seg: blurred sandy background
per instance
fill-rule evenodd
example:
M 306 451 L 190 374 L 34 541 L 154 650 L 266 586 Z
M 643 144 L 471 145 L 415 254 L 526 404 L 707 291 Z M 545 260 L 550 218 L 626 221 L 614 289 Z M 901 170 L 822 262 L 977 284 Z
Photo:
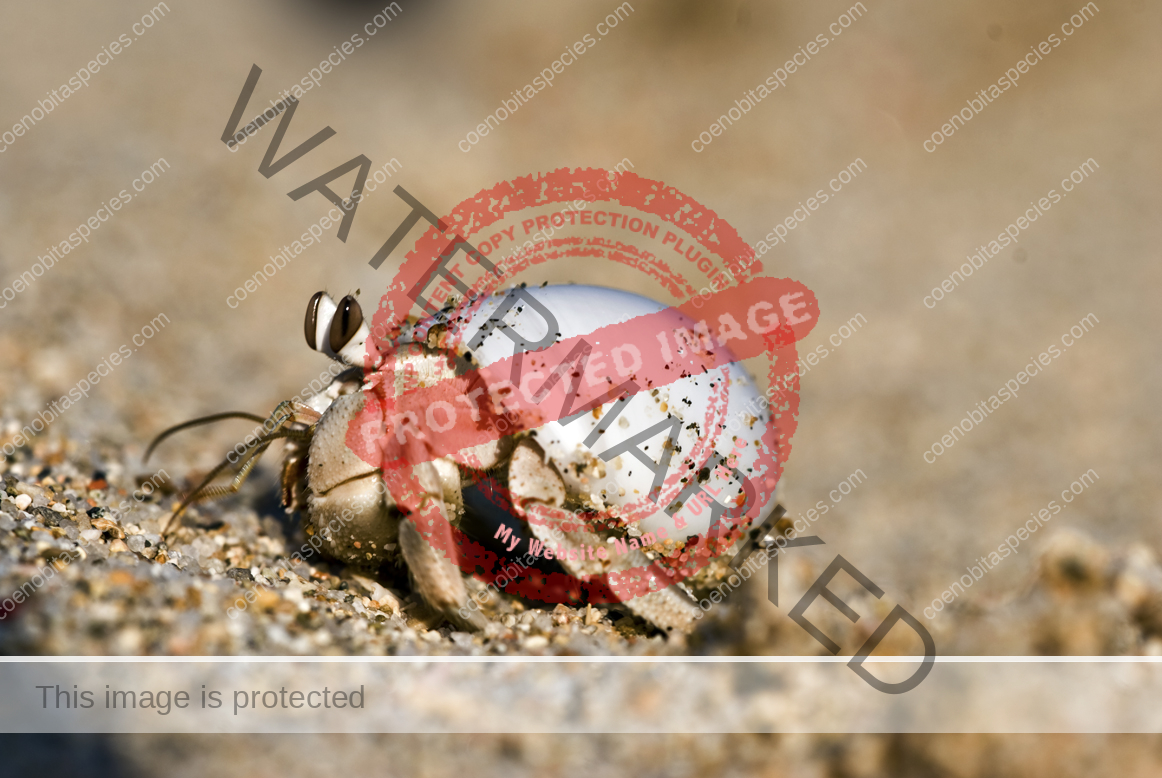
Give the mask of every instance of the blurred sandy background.
M 225 296 L 324 212 L 318 195 L 293 203 L 285 192 L 360 153 L 403 165 L 393 180 L 439 211 L 504 178 L 566 166 L 610 166 L 628 157 L 635 173 L 671 184 L 715 209 L 753 243 L 858 156 L 869 168 L 763 259 L 767 273 L 799 278 L 818 294 L 824 316 L 802 350 L 811 350 L 857 313 L 869 324 L 802 379 L 802 413 L 784 484 L 792 515 L 807 509 L 858 468 L 869 480 L 817 525 L 819 534 L 901 602 L 926 603 L 969 564 L 1091 467 L 1101 478 L 1057 520 L 1113 544 L 1137 538 L 1158 549 L 1159 447 L 1158 264 L 1158 7 L 1145 2 L 1103 2 L 1097 15 L 932 155 L 921 149 L 923 139 L 1077 10 L 1077 3 L 866 3 L 867 13 L 700 155 L 689 148 L 694 136 L 849 6 L 796 2 L 637 2 L 634 13 L 467 155 L 456 148 L 464 134 L 613 9 L 613 4 L 414 2 L 303 98 L 287 146 L 329 123 L 339 135 L 269 181 L 256 173 L 270 130 L 231 154 L 218 139 L 252 62 L 264 68 L 248 117 L 371 19 L 381 3 L 177 3 L 154 26 L 0 157 L 0 280 L 6 285 L 160 157 L 173 167 L 0 313 L 0 412 L 23 424 L 161 311 L 173 322 L 53 426 L 49 433 L 123 441 L 132 456 L 157 429 L 190 416 L 230 408 L 265 412 L 327 366 L 301 342 L 302 310 L 311 292 L 381 289 L 403 251 L 377 272 L 365 263 L 407 211 L 386 186 L 360 207 L 347 244 L 326 237 L 232 311 Z M 152 4 L 4 6 L 0 124 L 10 125 L 138 19 Z M 932 311 L 921 305 L 923 295 L 1070 171 L 1092 156 L 1101 169 L 1021 236 L 1022 262 L 1008 248 Z M 1091 311 L 1102 324 L 932 466 L 921 461 L 923 451 L 1048 344 Z M 167 463 L 209 465 L 238 432 L 222 429 L 189 436 L 169 449 Z M 1001 596 L 1029 571 L 1006 561 L 973 592 Z M 602 282 L 600 270 L 560 268 L 550 280 Z
M 161 312 L 173 322 L 52 426 L 47 435 L 124 444 L 130 461 L 157 430 L 186 417 L 227 409 L 267 411 L 325 369 L 326 359 L 304 348 L 301 324 L 306 299 L 318 289 L 378 295 L 403 251 L 377 272 L 365 263 L 407 211 L 386 188 L 360 206 L 349 240 L 314 246 L 233 311 L 225 296 L 324 212 L 318 196 L 292 203 L 285 192 L 362 152 L 378 167 L 393 157 L 403 165 L 393 180 L 439 212 L 504 178 L 566 166 L 610 166 L 629 157 L 635 173 L 671 184 L 716 210 L 753 243 L 857 157 L 869 168 L 762 260 L 768 273 L 800 279 L 818 294 L 824 317 L 801 350 L 811 350 L 857 313 L 869 324 L 803 378 L 801 417 L 784 483 L 790 513 L 804 511 L 859 468 L 869 479 L 817 524 L 817 533 L 915 614 L 973 561 L 1090 468 L 1101 478 L 1055 521 L 1114 547 L 1137 541 L 1162 550 L 1159 504 L 1159 253 L 1159 6 L 1142 0 L 1099 0 L 1100 13 L 932 155 L 922 140 L 1081 7 L 1080 0 L 943 4 L 867 1 L 867 14 L 700 155 L 689 148 L 695 135 L 849 7 L 850 3 L 633 1 L 634 13 L 467 155 L 455 145 L 467 132 L 612 10 L 617 3 L 401 2 L 403 13 L 304 96 L 284 149 L 328 123 L 339 135 L 271 180 L 257 174 L 270 128 L 232 155 L 218 140 L 251 63 L 264 69 L 246 118 L 361 28 L 385 3 L 173 1 L 170 13 L 0 156 L 0 285 L 6 285 L 160 157 L 173 167 L 0 314 L 0 416 L 23 424 Z M 62 2 L 0 6 L 0 127 L 9 127 L 155 4 Z M 745 775 L 861 775 L 859 765 L 914 766 L 915 775 L 990 775 L 993 763 L 956 759 L 957 744 L 896 741 L 801 746 L 803 769 L 750 762 Z M 1021 256 L 1007 248 L 933 311 L 920 300 L 975 249 L 1091 156 L 1101 169 L 1021 236 Z M 935 464 L 924 464 L 922 452 L 1041 350 L 1091 311 L 1102 324 Z M 170 472 L 215 463 L 237 432 L 221 428 L 187 436 L 164 453 Z M 974 598 L 1005 598 L 1029 577 L 1031 557 L 1001 565 L 971 592 Z M 529 744 L 489 743 L 482 754 L 522 760 L 529 774 L 567 774 Z M 1077 745 L 1075 767 L 1096 752 L 1150 761 L 1158 749 L 1102 741 Z M 601 271 L 578 266 L 545 280 L 602 283 Z M 176 754 L 146 749 L 133 759 L 166 761 Z M 843 761 L 854 747 L 870 749 L 868 758 Z

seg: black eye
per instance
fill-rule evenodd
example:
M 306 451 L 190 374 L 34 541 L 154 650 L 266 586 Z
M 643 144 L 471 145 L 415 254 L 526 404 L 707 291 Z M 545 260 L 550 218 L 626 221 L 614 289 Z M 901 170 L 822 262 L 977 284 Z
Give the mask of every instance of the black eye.
M 338 307 L 332 319 L 329 337 L 329 344 L 332 351 L 338 353 L 352 338 L 363 323 L 363 315 L 360 306 L 353 296 L 347 295 L 338 303 Z
M 317 350 L 316 338 L 317 334 L 317 320 L 319 304 L 323 297 L 324 292 L 320 291 L 313 295 L 308 304 L 306 312 L 304 326 L 305 336 L 310 349 Z

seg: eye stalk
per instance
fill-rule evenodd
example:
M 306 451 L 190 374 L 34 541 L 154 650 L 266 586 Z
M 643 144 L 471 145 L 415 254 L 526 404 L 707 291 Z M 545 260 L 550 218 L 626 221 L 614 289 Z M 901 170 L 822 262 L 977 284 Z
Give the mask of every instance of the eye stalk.
M 307 307 L 304 325 L 305 336 L 309 347 L 313 350 L 317 350 L 316 339 L 317 335 L 318 317 L 319 305 L 325 294 L 322 290 L 313 295 L 309 302 Z
M 344 296 L 338 304 L 325 292 L 320 291 L 310 298 L 304 320 L 304 333 L 310 348 L 351 366 L 368 366 L 367 343 L 369 332 L 361 307 L 353 295 Z
M 338 304 L 337 309 L 331 321 L 329 336 L 329 345 L 331 350 L 337 354 L 355 337 L 363 323 L 363 315 L 360 305 L 352 295 L 346 295 Z

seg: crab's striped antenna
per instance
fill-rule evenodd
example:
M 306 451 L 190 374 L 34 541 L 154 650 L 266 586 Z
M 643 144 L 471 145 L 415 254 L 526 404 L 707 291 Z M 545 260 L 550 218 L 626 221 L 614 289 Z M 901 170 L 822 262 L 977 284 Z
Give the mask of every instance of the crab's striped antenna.
M 267 418 L 246 412 L 223 412 L 190 420 L 173 426 L 165 430 L 155 437 L 146 450 L 142 459 L 143 464 L 148 461 L 156 447 L 167 438 L 180 431 L 193 427 L 216 422 L 220 420 L 238 418 L 245 419 L 259 423 L 265 422 Z

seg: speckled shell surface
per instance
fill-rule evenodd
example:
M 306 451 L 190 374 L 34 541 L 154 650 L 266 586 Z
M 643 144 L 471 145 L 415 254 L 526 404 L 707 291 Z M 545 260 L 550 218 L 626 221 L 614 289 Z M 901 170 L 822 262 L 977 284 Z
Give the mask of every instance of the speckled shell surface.
M 632 344 L 592 342 L 591 365 L 606 365 L 605 372 L 649 387 L 631 398 L 612 422 L 601 423 L 616 403 L 611 402 L 568 423 L 553 420 L 532 433 L 566 483 L 569 492 L 593 508 L 615 512 L 647 533 L 664 527 L 671 538 L 705 533 L 710 526 L 710 510 L 697 499 L 674 503 L 693 478 L 721 503 L 733 507 L 741 496 L 740 482 L 721 471 L 700 474 L 714 451 L 749 478 L 767 477 L 754 469 L 760 454 L 762 426 L 768 420 L 758 401 L 759 391 L 745 368 L 736 362 L 667 383 L 635 371 L 634 349 L 678 348 L 673 332 L 680 328 L 693 328 L 695 323 L 678 311 L 641 295 L 595 286 L 569 285 L 525 289 L 555 318 L 560 340 L 591 334 L 603 327 L 669 309 L 666 327 L 643 328 Z M 494 319 L 512 289 L 482 300 L 465 327 L 457 327 L 454 343 L 458 346 L 470 345 L 483 328 L 490 331 L 471 353 L 482 367 L 513 355 L 514 344 Z M 682 422 L 658 501 L 649 499 L 656 473 L 628 451 L 604 460 L 601 455 L 672 417 Z M 546 335 L 545 318 L 532 306 L 520 302 L 504 315 L 504 323 L 527 342 L 539 342 Z M 669 430 L 659 428 L 657 434 L 637 444 L 655 462 L 660 462 Z M 542 379 L 525 369 L 521 383 L 526 396 L 535 394 Z M 583 442 L 601 424 L 604 430 L 591 448 Z M 664 508 L 681 505 L 671 516 Z M 592 379 L 588 372 L 580 380 Z

